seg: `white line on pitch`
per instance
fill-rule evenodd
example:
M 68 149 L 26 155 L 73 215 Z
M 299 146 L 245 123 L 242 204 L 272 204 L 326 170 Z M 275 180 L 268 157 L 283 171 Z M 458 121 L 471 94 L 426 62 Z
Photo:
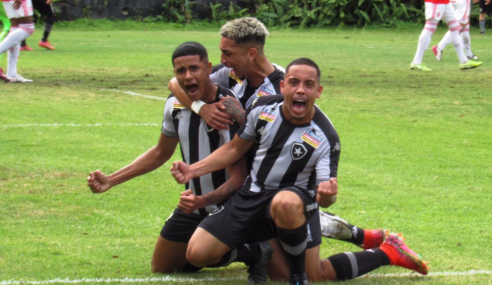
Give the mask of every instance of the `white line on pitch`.
M 0 281 L 0 285 L 17 285 L 24 284 L 28 285 L 55 284 L 69 284 L 92 283 L 135 283 L 158 282 L 193 282 L 216 281 L 225 281 L 242 280 L 246 278 L 216 278 L 212 277 L 200 278 L 190 278 L 170 276 L 165 276 L 161 277 L 141 278 L 119 278 L 111 279 L 113 278 L 101 279 L 88 278 L 78 279 L 63 279 L 59 278 L 50 280 L 38 281 L 15 281 L 17 280 Z M 432 272 L 427 275 L 431 277 L 462 276 L 485 275 L 492 275 L 492 271 L 482 270 L 471 270 L 460 272 L 453 271 L 443 272 Z M 413 273 L 405 273 L 395 274 L 389 273 L 391 274 L 370 274 L 365 277 L 368 278 L 383 278 L 388 277 L 392 278 L 397 277 L 410 277 L 408 276 L 416 277 L 421 276 L 423 279 L 427 277 Z
M 130 91 L 125 91 L 114 89 L 107 89 L 103 88 L 99 90 L 114 92 L 117 93 L 121 93 L 133 96 L 137 96 L 145 98 L 157 100 L 166 101 L 166 98 L 149 95 L 143 94 L 138 93 Z
M 155 126 L 160 126 L 160 124 L 156 123 L 123 123 L 115 124 L 109 123 L 105 124 L 103 123 L 83 124 L 65 123 L 67 124 L 57 123 L 50 123 L 52 124 L 44 123 L 33 123 L 31 124 L 20 124 L 0 125 L 0 128 L 20 128 L 27 127 L 25 128 L 32 127 L 95 127 L 114 126 L 127 127 L 150 126 L 154 127 Z

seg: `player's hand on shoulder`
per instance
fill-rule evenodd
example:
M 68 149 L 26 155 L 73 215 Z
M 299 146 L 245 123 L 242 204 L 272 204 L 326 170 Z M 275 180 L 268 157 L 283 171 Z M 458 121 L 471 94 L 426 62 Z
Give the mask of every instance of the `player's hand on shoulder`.
M 234 124 L 229 115 L 224 112 L 225 107 L 222 103 L 218 102 L 213 104 L 206 104 L 201 107 L 198 113 L 205 122 L 209 126 L 217 130 L 229 129 L 229 125 Z
M 225 97 L 223 97 L 220 102 L 225 106 L 225 110 L 224 111 L 229 115 L 232 120 L 239 122 L 243 122 L 244 120 L 245 115 L 245 111 L 243 107 L 239 101 L 236 98 L 229 96 Z
M 91 172 L 87 178 L 88 183 L 87 185 L 93 193 L 97 193 L 96 194 L 105 192 L 111 188 L 110 181 L 109 183 L 109 178 L 103 173 L 99 170 L 98 170 Z

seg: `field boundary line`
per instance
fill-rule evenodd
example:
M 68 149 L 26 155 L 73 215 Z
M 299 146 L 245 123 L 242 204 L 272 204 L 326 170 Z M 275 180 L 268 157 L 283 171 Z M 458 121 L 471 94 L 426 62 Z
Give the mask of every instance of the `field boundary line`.
M 151 99 L 163 101 L 166 101 L 167 99 L 168 98 L 159 97 L 150 95 L 142 94 L 131 91 L 127 91 L 115 89 L 111 89 L 101 88 L 100 90 L 104 91 L 108 91 L 116 93 L 121 93 L 133 96 L 136 96 Z
M 134 283 L 157 282 L 193 282 L 216 281 L 224 281 L 243 280 L 247 278 L 217 278 L 211 277 L 197 278 L 193 278 L 170 276 L 165 276 L 161 277 L 137 278 L 93 278 L 71 279 L 64 279 L 58 278 L 50 280 L 38 281 L 20 281 L 12 280 L 0 281 L 0 285 L 18 285 L 22 284 L 29 285 L 58 284 L 70 284 L 93 283 Z M 492 271 L 483 270 L 460 271 L 430 272 L 427 276 L 431 277 L 454 276 L 492 275 Z M 383 278 L 390 277 L 388 278 L 401 277 L 410 277 L 408 276 L 425 278 L 427 277 L 414 273 L 390 273 L 386 274 L 369 274 L 360 278 Z

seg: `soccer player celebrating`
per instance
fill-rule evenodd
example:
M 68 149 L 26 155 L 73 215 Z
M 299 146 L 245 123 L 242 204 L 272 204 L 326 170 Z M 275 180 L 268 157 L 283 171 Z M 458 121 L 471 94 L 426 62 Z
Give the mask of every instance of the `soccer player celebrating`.
M 240 161 L 225 169 L 218 170 L 209 175 L 195 179 L 185 186 L 188 190 L 181 193 L 178 207 L 166 221 L 155 246 L 152 262 L 152 271 L 162 273 L 187 272 L 199 270 L 188 263 L 185 255 L 189 239 L 202 219 L 212 212 L 243 184 L 246 174 L 245 164 Z M 200 117 L 184 107 L 172 94 L 165 103 L 162 128 L 158 143 L 131 163 L 123 168 L 108 176 L 98 170 L 91 173 L 88 178 L 88 185 L 93 193 L 102 193 L 119 184 L 158 168 L 171 158 L 178 144 L 180 144 L 183 160 L 193 163 L 205 158 L 209 154 L 223 144 L 231 140 L 232 135 L 238 128 L 237 124 L 231 126 L 231 130 L 216 130 L 208 126 Z M 212 67 L 205 48 L 196 42 L 186 42 L 176 48 L 172 56 L 175 77 L 190 101 L 201 100 L 210 103 L 217 102 L 222 96 L 234 96 L 230 90 L 213 84 L 209 78 Z M 248 259 L 235 259 L 250 264 L 254 264 L 260 259 L 268 261 L 262 254 L 261 246 L 257 244 L 246 248 Z
M 254 101 L 248 110 L 245 121 L 231 142 L 223 145 L 205 159 L 191 165 L 181 162 L 174 162 L 171 171 L 178 183 L 184 183 L 235 163 L 246 155 L 248 151 L 253 150 L 253 157 L 248 178 L 242 187 L 217 211 L 202 221 L 190 240 L 187 253 L 188 261 L 196 266 L 209 266 L 221 261 L 230 254 L 232 249 L 238 247 L 257 233 L 255 239 L 268 240 L 274 250 L 269 270 L 280 272 L 287 270 L 290 284 L 308 284 L 308 278 L 313 281 L 353 279 L 384 265 L 395 265 L 411 269 L 427 275 L 427 265 L 395 235 L 391 234 L 379 248 L 368 251 L 338 254 L 320 261 L 319 251 L 306 252 L 309 243 L 320 243 L 320 223 L 309 223 L 313 219 L 319 218 L 318 206 L 327 207 L 335 203 L 338 190 L 336 181 L 332 180 L 330 169 L 337 164 L 340 151 L 339 138 L 328 117 L 314 104 L 320 98 L 323 88 L 320 84 L 320 71 L 316 63 L 306 58 L 300 58 L 287 65 L 285 77 L 281 84 L 282 95 L 262 97 Z M 255 268 L 248 278 L 249 283 L 263 283 L 267 280 L 262 268 Z M 278 276 L 269 277 L 278 281 Z
M 425 0 L 425 14 L 426 20 L 424 28 L 420 35 L 416 53 L 410 67 L 411 70 L 431 71 L 432 70 L 422 63 L 423 56 L 430 44 L 432 36 L 436 29 L 439 21 L 442 19 L 448 26 L 451 40 L 454 46 L 458 56 L 460 64 L 459 63 L 459 68 L 463 70 L 479 67 L 483 62 L 472 60 L 467 58 L 464 52 L 463 42 L 459 34 L 461 28 L 460 24 L 456 18 L 456 15 L 453 7 L 449 0 Z
M 470 27 L 470 13 L 471 5 L 470 0 L 450 0 L 456 12 L 456 16 L 461 26 L 460 34 L 463 42 L 466 55 L 468 59 L 478 60 L 478 57 L 474 55 L 471 50 L 471 40 L 469 31 Z M 442 52 L 447 45 L 451 42 L 451 38 L 450 31 L 447 31 L 443 38 L 438 45 L 432 47 L 432 51 L 434 52 L 437 61 L 442 61 Z
M 7 76 L 8 82 L 27 83 L 32 83 L 33 81 L 25 78 L 17 73 L 17 64 L 19 55 L 20 43 L 23 40 L 29 37 L 34 31 L 34 25 L 32 17 L 33 13 L 32 3 L 31 0 L 1 0 L 6 13 L 11 22 L 12 27 L 10 32 L 0 43 L 0 55 L 8 51 L 8 59 Z
M 231 97 L 224 97 L 219 104 L 206 104 L 199 100 L 191 102 L 173 78 L 169 85 L 171 91 L 183 105 L 200 115 L 208 125 L 216 129 L 223 129 L 234 122 L 238 122 L 241 125 L 245 117 L 245 108 L 249 107 L 252 101 L 258 98 L 276 94 L 280 94 L 280 83 L 284 76 L 284 68 L 270 62 L 264 52 L 264 48 L 268 31 L 262 22 L 255 18 L 245 17 L 226 22 L 219 32 L 222 36 L 219 47 L 222 53 L 220 65 L 215 66 L 210 78 L 216 84 L 227 87 L 234 91 L 239 101 Z M 320 211 L 320 218 L 312 221 L 321 222 L 322 236 L 348 241 L 365 249 L 378 247 L 384 241 L 387 232 L 381 229 L 364 229 L 354 226 L 337 216 Z M 331 178 L 336 184 L 337 168 L 335 164 L 331 169 Z

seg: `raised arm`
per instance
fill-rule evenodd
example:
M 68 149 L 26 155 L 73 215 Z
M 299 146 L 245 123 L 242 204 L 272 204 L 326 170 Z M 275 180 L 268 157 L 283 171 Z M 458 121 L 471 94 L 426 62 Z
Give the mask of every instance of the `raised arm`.
M 201 116 L 204 121 L 210 126 L 217 130 L 226 129 L 230 128 L 228 126 L 233 124 L 233 122 L 229 116 L 229 115 L 223 112 L 225 108 L 223 104 L 219 102 L 212 104 L 207 104 L 199 100 L 194 102 L 189 99 L 179 85 L 176 78 L 172 78 L 168 85 L 168 89 L 171 91 L 181 104 L 187 108 L 192 110 L 196 113 Z
M 157 145 L 151 148 L 141 155 L 128 165 L 108 176 L 98 170 L 91 172 L 87 178 L 88 184 L 87 184 L 93 193 L 103 193 L 117 185 L 125 182 L 137 176 L 145 174 L 158 168 L 159 167 L 171 158 L 178 143 L 178 138 L 173 138 L 167 137 L 161 134 Z
M 233 139 L 216 150 L 206 158 L 191 165 L 188 165 L 182 162 L 174 162 L 171 171 L 174 177 L 179 184 L 184 184 L 194 178 L 231 166 L 243 157 L 253 145 L 255 141 L 247 141 L 241 138 L 236 134 Z

